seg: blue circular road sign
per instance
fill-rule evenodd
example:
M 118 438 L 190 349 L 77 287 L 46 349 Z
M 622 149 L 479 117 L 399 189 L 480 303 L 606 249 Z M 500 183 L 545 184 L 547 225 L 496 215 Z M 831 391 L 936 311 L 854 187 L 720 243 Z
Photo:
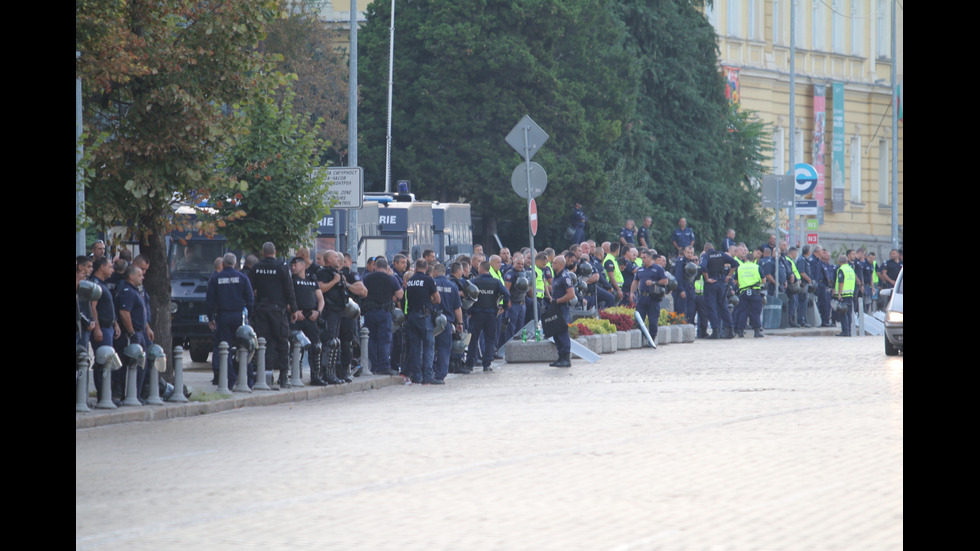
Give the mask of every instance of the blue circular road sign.
M 795 165 L 795 193 L 798 195 L 806 195 L 812 192 L 815 188 L 817 184 L 818 178 L 816 170 L 812 165 L 805 163 L 799 163 Z

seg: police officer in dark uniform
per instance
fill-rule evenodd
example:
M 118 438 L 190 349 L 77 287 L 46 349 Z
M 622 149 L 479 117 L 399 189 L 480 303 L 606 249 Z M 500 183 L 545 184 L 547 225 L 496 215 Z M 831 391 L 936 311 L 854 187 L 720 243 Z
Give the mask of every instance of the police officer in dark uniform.
M 678 227 L 673 230 L 672 237 L 672 243 L 675 248 L 677 257 L 681 256 L 685 246 L 694 246 L 695 242 L 695 237 L 692 229 L 687 227 L 687 223 L 685 218 L 682 217 L 678 219 Z
M 566 368 L 571 367 L 570 358 L 570 339 L 567 329 L 567 323 L 570 317 L 569 308 L 572 301 L 577 300 L 575 293 L 575 285 L 572 279 L 570 270 L 565 269 L 565 261 L 561 255 L 555 257 L 552 266 L 555 271 L 551 288 L 551 294 L 553 302 L 560 310 L 560 315 L 566 322 L 565 329 L 554 336 L 558 357 L 557 361 L 548 365 L 555 367 Z
M 674 311 L 679 314 L 684 314 L 687 323 L 693 323 L 696 311 L 695 296 L 695 280 L 700 276 L 701 272 L 698 261 L 694 254 L 693 247 L 689 246 L 683 250 L 682 258 L 675 264 L 674 275 L 678 285 L 674 292 Z M 689 264 L 693 268 L 686 268 Z
M 324 298 L 324 308 L 322 316 L 323 321 L 320 325 L 323 350 L 320 365 L 320 377 L 329 384 L 339 384 L 346 382 L 339 372 L 345 349 L 349 355 L 350 342 L 342 340 L 341 333 L 343 314 L 349 296 L 346 288 L 347 282 L 340 270 L 344 258 L 337 252 L 330 250 L 323 254 L 324 265 L 317 275 L 317 281 Z
M 641 226 L 637 230 L 637 245 L 640 247 L 649 248 L 653 248 L 650 233 L 652 223 L 652 219 L 650 216 L 646 216 Z
M 317 323 L 324 306 L 324 300 L 317 281 L 308 277 L 307 259 L 302 256 L 296 256 L 291 261 L 290 266 L 298 310 L 290 330 L 299 330 L 311 341 L 307 353 L 308 361 L 310 368 L 311 385 L 320 386 L 328 384 L 320 378 L 320 368 L 321 344 Z
M 289 323 L 297 307 L 293 286 L 289 271 L 281 260 L 276 259 L 276 249 L 273 243 L 265 242 L 262 248 L 263 257 L 255 264 L 250 277 L 255 296 L 255 313 L 253 323 L 257 336 L 266 339 L 266 364 L 271 371 L 278 370 L 280 374 L 278 382 L 280 389 L 289 387 L 288 365 L 289 361 Z
M 490 264 L 487 260 L 479 265 L 479 276 L 470 281 L 479 289 L 479 297 L 474 305 L 469 309 L 471 338 L 466 360 L 466 368 L 472 369 L 476 359 L 481 333 L 484 337 L 485 347 L 482 362 L 484 371 L 492 371 L 490 365 L 493 359 L 495 351 L 493 346 L 496 342 L 496 336 L 498 301 L 503 297 L 506 309 L 510 307 L 510 295 L 504 284 L 490 274 Z
M 708 310 L 709 320 L 713 330 L 709 338 L 713 339 L 734 337 L 734 333 L 730 315 L 727 309 L 726 298 L 728 286 L 726 280 L 727 273 L 726 266 L 737 266 L 738 262 L 728 254 L 714 250 L 711 242 L 705 244 L 706 253 L 702 258 L 700 266 L 705 276 L 705 289 L 704 293 Z M 727 316 L 727 325 L 723 322 Z
M 819 310 L 821 321 L 820 327 L 833 327 L 831 322 L 830 303 L 830 291 L 833 281 L 829 274 L 829 267 L 826 261 L 829 257 L 829 252 L 819 246 L 815 247 L 811 262 L 811 268 L 817 286 L 816 290 L 818 310 Z
M 458 287 L 446 275 L 446 266 L 438 262 L 433 268 L 434 281 L 441 300 L 438 309 L 446 317 L 447 325 L 439 335 L 435 336 L 435 360 L 433 366 L 433 379 L 438 383 L 443 382 L 449 371 L 453 339 L 453 334 L 463 332 L 463 318 L 461 300 Z
M 103 346 L 113 346 L 114 340 L 118 327 L 113 295 L 106 282 L 113 272 L 113 268 L 107 257 L 101 256 L 93 260 L 93 272 L 90 280 L 101 288 L 102 292 L 98 301 L 94 303 L 94 319 L 96 323 L 91 336 L 91 343 L 94 351 Z M 99 398 L 101 399 L 103 370 L 101 365 L 95 365 L 93 375 Z M 125 374 L 120 370 L 113 370 L 112 376 L 114 383 L 118 383 L 120 388 Z
M 636 305 L 636 312 L 640 314 L 641 318 L 648 320 L 648 328 L 651 338 L 655 339 L 658 332 L 658 323 L 660 315 L 661 301 L 665 293 L 663 288 L 668 282 L 665 270 L 659 265 L 654 262 L 659 255 L 655 251 L 647 249 L 642 255 L 643 267 L 637 270 L 636 276 L 630 290 Z
M 219 343 L 225 342 L 232 346 L 236 330 L 243 325 L 246 314 L 243 310 L 253 311 L 254 293 L 250 282 L 247 277 L 236 269 L 237 257 L 232 253 L 226 253 L 222 259 L 222 270 L 211 274 L 208 283 L 206 295 L 206 304 L 209 317 L 209 327 L 215 336 L 212 354 L 212 368 L 215 383 L 217 383 L 219 368 Z M 228 367 L 228 383 L 231 388 L 237 381 L 238 370 Z M 249 387 L 255 384 L 250 373 Z
M 405 330 L 405 342 L 407 351 L 405 363 L 411 382 L 417 384 L 444 384 L 444 381 L 436 381 L 433 375 L 434 345 L 434 311 L 441 303 L 442 298 L 432 277 L 426 274 L 428 263 L 423 259 L 418 259 L 415 264 L 415 272 L 406 283 L 405 292 L 406 311 Z
M 358 315 L 344 315 L 341 319 L 340 337 L 342 341 L 341 356 L 341 361 L 338 374 L 338 378 L 352 383 L 351 370 L 355 359 L 353 353 L 354 349 L 359 347 L 359 330 L 360 316 L 358 310 Z M 352 269 L 349 255 L 345 254 L 340 258 L 343 265 L 340 270 L 350 299 L 360 306 L 367 293 L 360 276 L 356 269 Z
M 503 274 L 505 287 L 511 294 L 512 300 L 506 316 L 508 323 L 506 327 L 502 327 L 502 334 L 497 343 L 501 346 L 513 337 L 524 324 L 525 316 L 525 298 L 527 294 L 527 285 L 529 280 L 525 278 L 524 262 L 523 255 L 516 253 L 513 259 L 510 270 Z M 523 288 L 522 292 L 518 292 L 518 288 Z
M 634 221 L 631 219 L 627 219 L 624 227 L 619 231 L 619 242 L 622 249 L 624 251 L 631 247 L 635 246 L 635 242 L 636 230 Z
M 124 272 L 124 280 L 119 284 L 114 300 L 117 310 L 117 317 L 122 334 L 114 343 L 117 353 L 121 353 L 131 343 L 139 344 L 145 352 L 153 340 L 153 333 L 149 326 L 150 322 L 150 310 L 140 289 L 143 281 L 143 270 L 134 264 L 130 264 Z M 137 371 L 137 389 L 141 392 L 147 367 Z
M 393 275 L 388 272 L 388 262 L 382 255 L 375 259 L 375 270 L 364 276 L 363 283 L 367 291 L 363 308 L 364 322 L 369 331 L 369 357 L 371 364 L 371 372 L 376 375 L 396 375 L 397 371 L 391 369 L 392 323 L 392 311 L 395 307 L 395 302 L 403 297 L 401 282 Z

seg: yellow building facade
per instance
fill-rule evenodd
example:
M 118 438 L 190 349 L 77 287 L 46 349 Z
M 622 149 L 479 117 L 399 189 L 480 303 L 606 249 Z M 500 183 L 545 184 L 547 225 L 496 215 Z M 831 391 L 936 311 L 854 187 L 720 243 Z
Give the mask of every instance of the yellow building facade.
M 720 62 L 738 103 L 772 125 L 774 147 L 771 157 L 772 174 L 786 174 L 789 170 L 790 147 L 794 148 L 795 161 L 808 163 L 823 172 L 821 185 L 805 199 L 822 200 L 823 207 L 814 215 L 796 217 L 797 242 L 806 244 L 805 218 L 818 220 L 818 243 L 836 250 L 863 246 L 878 252 L 878 259 L 886 259 L 892 243 L 892 208 L 898 208 L 898 242 L 903 242 L 903 122 L 899 119 L 896 137 L 892 128 L 892 62 L 896 62 L 897 84 L 903 81 L 903 7 L 893 0 L 796 0 L 795 31 L 795 132 L 790 137 L 790 42 L 791 0 L 717 0 L 704 11 L 719 37 Z M 892 142 L 897 139 L 897 206 L 892 198 Z M 892 9 L 895 13 L 896 56 L 891 52 Z

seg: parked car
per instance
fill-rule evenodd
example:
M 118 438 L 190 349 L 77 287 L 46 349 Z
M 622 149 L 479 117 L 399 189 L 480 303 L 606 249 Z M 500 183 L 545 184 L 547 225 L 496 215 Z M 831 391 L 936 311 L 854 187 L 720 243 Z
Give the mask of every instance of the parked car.
M 898 275 L 895 285 L 893 289 L 885 289 L 881 291 L 881 295 L 889 297 L 888 303 L 885 313 L 885 338 L 884 342 L 886 355 L 894 356 L 904 352 L 903 325 L 903 279 L 904 267 Z

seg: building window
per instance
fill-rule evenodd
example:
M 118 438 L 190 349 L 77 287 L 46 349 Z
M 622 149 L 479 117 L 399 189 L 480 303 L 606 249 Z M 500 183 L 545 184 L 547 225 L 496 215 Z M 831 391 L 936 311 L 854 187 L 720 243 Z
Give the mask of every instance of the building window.
M 793 143 L 794 151 L 794 157 L 793 159 L 794 163 L 799 163 L 804 162 L 804 134 L 800 128 L 795 129 L 794 144 Z M 815 159 L 811 159 L 811 164 L 816 164 Z
M 795 29 L 795 47 L 800 48 L 806 48 L 808 43 L 805 39 L 806 21 L 806 17 L 801 16 L 801 0 L 787 0 L 791 2 L 795 2 L 796 6 Z
M 891 191 L 890 186 L 889 140 L 879 140 L 878 165 L 878 180 L 879 196 L 878 201 L 881 206 L 890 206 Z
M 781 127 L 773 129 L 773 174 L 778 175 L 783 175 L 787 173 L 785 157 L 785 130 Z
M 826 45 L 826 10 L 824 4 L 819 1 L 814 1 L 812 5 L 812 49 L 819 50 L 823 51 L 827 50 Z
M 722 34 L 718 24 L 718 16 L 713 2 L 711 3 L 705 2 L 704 6 L 704 10 L 705 16 L 707 20 L 712 26 L 717 34 L 720 35 Z
M 890 58 L 891 44 L 890 38 L 891 26 L 890 5 L 892 0 L 878 0 L 876 14 L 876 36 L 877 42 L 876 55 L 880 58 Z
M 763 10 L 762 0 L 748 0 L 748 38 L 752 40 L 764 40 L 763 32 L 764 8 Z
M 741 0 L 727 0 L 726 18 L 727 22 L 727 33 L 729 36 L 736 37 L 742 36 L 741 25 Z
M 834 53 L 845 53 L 844 32 L 845 19 L 843 11 L 843 0 L 834 0 L 831 5 L 832 29 L 832 40 Z
M 786 22 L 784 17 L 786 0 L 773 0 L 772 7 L 772 23 L 773 43 L 779 45 L 785 45 L 788 41 L 784 34 L 785 34 Z
M 850 154 L 850 201 L 853 203 L 862 203 L 861 195 L 862 173 L 861 158 L 862 160 L 861 145 L 861 136 L 854 136 L 851 141 Z
M 851 0 L 850 20 L 851 30 L 851 54 L 859 56 L 862 55 L 864 50 L 863 45 L 865 34 L 865 29 L 868 24 L 868 20 L 864 13 L 864 0 Z

